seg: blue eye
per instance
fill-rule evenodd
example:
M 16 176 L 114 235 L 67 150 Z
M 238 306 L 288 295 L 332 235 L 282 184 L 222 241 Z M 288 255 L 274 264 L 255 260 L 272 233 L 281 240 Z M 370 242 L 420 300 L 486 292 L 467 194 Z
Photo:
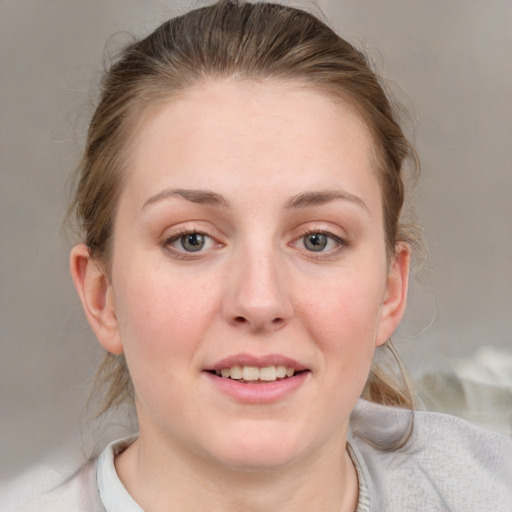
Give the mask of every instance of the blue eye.
M 310 233 L 303 237 L 303 241 L 305 248 L 311 251 L 318 252 L 322 251 L 326 248 L 329 240 L 326 234 L 320 233 Z
M 332 251 L 338 248 L 340 248 L 346 245 L 342 239 L 330 233 L 318 232 L 311 232 L 304 235 L 299 240 L 299 246 L 308 251 L 318 253 Z
M 182 235 L 179 240 L 182 247 L 185 251 L 190 252 L 195 252 L 199 251 L 204 248 L 205 242 L 205 236 L 199 233 L 189 233 L 191 234 Z
M 198 252 L 210 248 L 215 244 L 211 237 L 202 233 L 196 232 L 188 232 L 190 233 L 185 233 L 169 238 L 166 243 L 176 250 L 189 253 Z

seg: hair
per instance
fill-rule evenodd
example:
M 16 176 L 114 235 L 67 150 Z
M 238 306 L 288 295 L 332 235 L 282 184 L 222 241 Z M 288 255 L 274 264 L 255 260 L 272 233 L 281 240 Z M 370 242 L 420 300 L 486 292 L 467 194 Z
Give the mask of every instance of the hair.
M 68 213 L 74 214 L 79 230 L 93 257 L 104 266 L 108 274 L 114 218 L 130 158 L 129 143 L 143 114 L 196 84 L 218 79 L 269 81 L 274 80 L 298 82 L 349 105 L 367 126 L 373 139 L 377 177 L 382 191 L 387 259 L 394 257 L 398 242 L 406 242 L 414 248 L 421 247 L 421 233 L 413 224 L 404 221 L 405 168 L 418 169 L 418 160 L 399 123 L 397 113 L 366 56 L 313 15 L 295 8 L 264 2 L 254 4 L 241 1 L 220 0 L 215 4 L 197 9 L 165 22 L 147 37 L 126 47 L 104 76 L 101 86 L 101 97 L 90 124 L 84 155 L 78 168 L 75 194 Z M 394 370 L 389 368 L 390 363 L 375 360 L 362 396 L 368 400 L 383 404 L 413 408 L 413 397 L 405 372 L 389 340 L 384 347 L 394 361 Z M 100 414 L 127 400 L 133 402 L 133 388 L 124 357 L 107 353 L 96 375 L 96 383 L 104 389 Z

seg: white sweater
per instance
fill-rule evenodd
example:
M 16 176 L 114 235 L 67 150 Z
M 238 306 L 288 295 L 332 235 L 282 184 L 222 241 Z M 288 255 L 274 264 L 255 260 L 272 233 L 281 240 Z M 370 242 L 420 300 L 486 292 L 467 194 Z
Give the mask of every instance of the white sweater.
M 411 419 L 411 411 L 374 404 L 360 399 L 353 413 L 348 444 L 359 478 L 359 504 L 357 512 L 435 512 L 439 511 L 462 512 L 512 512 L 512 438 L 476 427 L 459 418 L 444 414 L 416 411 L 413 416 L 413 428 L 411 436 L 404 447 L 391 451 L 383 451 L 377 448 L 391 444 L 402 435 Z M 97 460 L 88 463 L 61 484 L 19 508 L 0 508 L 4 512 L 14 510 L 48 512 L 144 512 L 131 497 L 117 476 L 113 462 L 115 454 L 121 451 L 131 442 L 131 438 L 110 443 Z

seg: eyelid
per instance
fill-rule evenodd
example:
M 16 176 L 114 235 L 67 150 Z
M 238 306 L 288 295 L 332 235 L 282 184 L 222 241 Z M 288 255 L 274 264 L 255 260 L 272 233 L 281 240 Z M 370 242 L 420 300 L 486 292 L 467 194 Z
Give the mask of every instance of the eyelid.
M 171 245 L 183 238 L 188 236 L 191 235 L 199 235 L 205 239 L 209 239 L 209 240 L 214 242 L 214 239 L 209 235 L 205 233 L 197 231 L 191 231 L 184 233 L 180 233 L 172 236 L 167 239 L 166 243 Z M 185 251 L 185 252 L 189 252 L 190 251 Z
M 171 230 L 170 234 L 164 234 L 160 243 L 163 248 L 175 258 L 187 260 L 197 259 L 206 256 L 206 254 L 217 248 L 224 247 L 223 243 L 219 241 L 217 237 L 208 232 L 208 229 L 202 229 L 191 224 L 184 226 L 179 226 Z M 172 246 L 173 243 L 177 241 L 182 237 L 191 234 L 199 234 L 209 239 L 213 242 L 213 247 L 211 247 L 194 252 L 185 251 Z
M 335 233 L 331 230 L 325 228 L 306 226 L 304 226 L 294 238 L 290 245 L 299 249 L 303 255 L 309 258 L 316 259 L 328 259 L 338 255 L 339 253 L 343 251 L 350 245 L 347 239 Z M 336 248 L 325 251 L 319 251 L 317 252 L 299 248 L 297 246 L 301 239 L 312 234 L 321 234 L 326 236 L 338 243 Z

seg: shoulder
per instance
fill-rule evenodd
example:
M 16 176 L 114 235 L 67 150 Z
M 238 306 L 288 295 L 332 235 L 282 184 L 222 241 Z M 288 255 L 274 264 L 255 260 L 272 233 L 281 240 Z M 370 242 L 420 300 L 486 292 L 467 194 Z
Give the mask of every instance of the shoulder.
M 5 498 L 2 510 L 17 512 L 85 512 L 96 511 L 100 512 L 104 510 L 99 497 L 96 482 L 96 461 L 91 461 L 83 465 L 76 473 L 56 483 L 55 478 L 47 479 L 46 482 L 35 481 L 37 475 L 33 474 L 26 478 L 11 489 L 4 492 Z M 37 486 L 38 490 L 35 494 L 32 486 Z M 44 475 L 38 477 L 45 479 Z
M 512 501 L 512 438 L 505 435 L 484 430 L 456 417 L 444 414 L 419 411 L 414 412 L 360 401 L 355 409 L 351 424 L 352 428 L 351 444 L 362 461 L 369 480 L 370 495 L 383 506 L 381 510 L 445 510 L 466 512 L 488 510 L 509 512 Z M 398 438 L 407 428 L 412 423 L 412 434 L 404 447 L 391 451 L 383 451 L 378 448 Z
M 86 463 L 70 477 L 63 477 L 58 471 L 43 467 L 37 467 L 22 476 L 2 491 L 0 498 L 0 508 L 2 512 L 103 512 L 107 510 L 129 512 L 142 512 L 141 508 L 136 504 L 124 487 L 117 475 L 114 463 L 115 455 L 121 452 L 135 440 L 136 436 L 129 436 L 110 443 L 102 452 L 99 457 Z

